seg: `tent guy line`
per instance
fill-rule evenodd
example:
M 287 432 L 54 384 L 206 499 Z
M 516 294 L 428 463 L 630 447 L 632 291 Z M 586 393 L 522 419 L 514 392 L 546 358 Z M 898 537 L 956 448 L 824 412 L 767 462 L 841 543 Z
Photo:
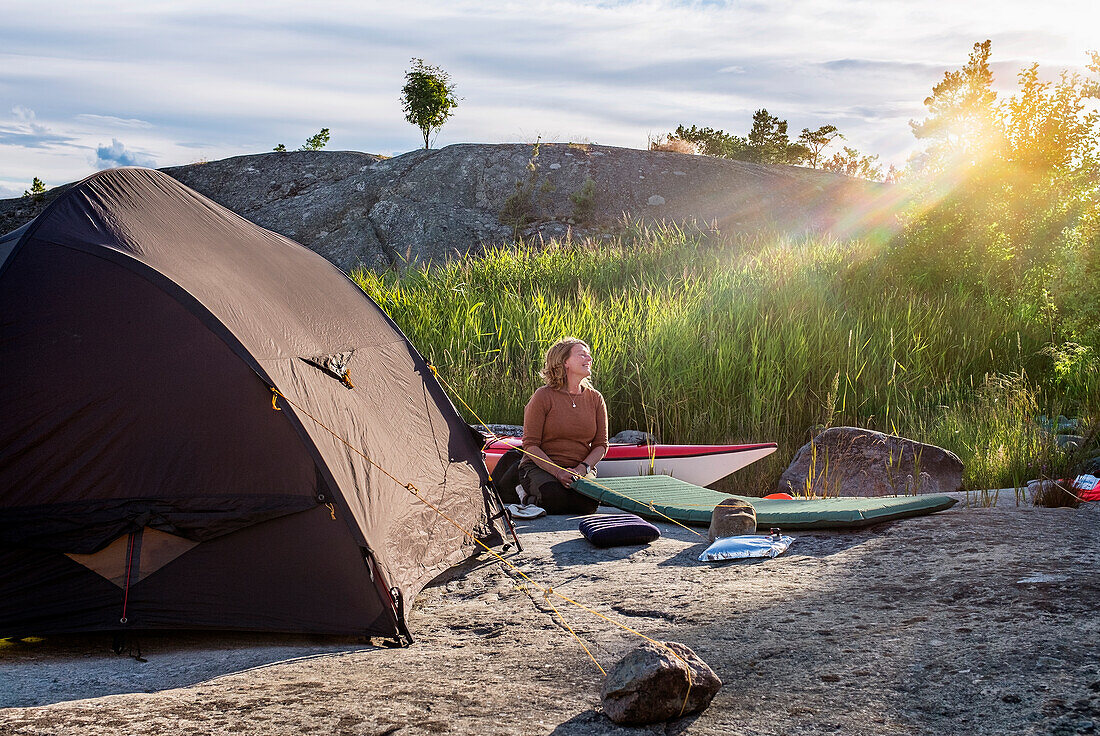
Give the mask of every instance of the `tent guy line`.
M 9 369 L 0 388 L 0 569 L 0 637 L 40 636 L 64 633 L 199 629 L 350 634 L 412 640 L 406 622 L 410 604 L 428 582 L 480 548 L 539 590 L 662 648 L 663 644 L 534 580 L 491 547 L 503 543 L 502 508 L 481 457 L 484 440 L 459 414 L 420 353 L 373 300 L 327 260 L 285 237 L 263 229 L 155 170 L 126 167 L 97 173 L 60 194 L 31 223 L 0 237 L 0 363 Z M 294 387 L 281 412 L 269 408 L 273 386 Z M 352 388 L 326 367 L 337 360 L 358 378 Z M 381 466 L 400 463 L 405 483 Z M 50 371 L 41 370 L 43 354 L 51 357 Z M 57 290 L 72 281 L 82 288 Z
M 308 411 L 294 402 L 272 386 L 270 388 L 275 398 L 280 398 L 297 411 L 305 415 L 350 450 L 358 455 L 389 478 L 396 484 L 402 487 L 494 557 L 541 592 L 544 599 L 602 674 L 607 675 L 605 671 L 579 636 L 553 604 L 550 597 L 554 596 L 666 650 L 674 657 L 685 665 L 689 680 L 688 687 L 681 711 L 685 708 L 691 693 L 691 666 L 673 650 L 662 642 L 653 639 L 632 628 L 614 620 L 556 591 L 553 587 L 541 585 L 507 559 L 486 544 L 427 499 L 412 482 L 404 483 L 346 439 Z

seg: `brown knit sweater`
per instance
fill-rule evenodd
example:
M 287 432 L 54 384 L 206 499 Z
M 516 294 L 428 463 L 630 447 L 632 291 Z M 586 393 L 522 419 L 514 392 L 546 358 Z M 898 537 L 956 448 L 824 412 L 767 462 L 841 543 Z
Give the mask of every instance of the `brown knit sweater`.
M 607 414 L 603 396 L 593 388 L 582 387 L 582 394 L 574 400 L 564 389 L 556 390 L 543 386 L 535 391 L 525 408 L 524 415 L 523 448 L 539 447 L 549 458 L 562 467 L 572 468 L 585 459 L 594 446 L 608 446 Z M 529 464 L 534 461 L 529 456 L 525 456 L 521 464 Z

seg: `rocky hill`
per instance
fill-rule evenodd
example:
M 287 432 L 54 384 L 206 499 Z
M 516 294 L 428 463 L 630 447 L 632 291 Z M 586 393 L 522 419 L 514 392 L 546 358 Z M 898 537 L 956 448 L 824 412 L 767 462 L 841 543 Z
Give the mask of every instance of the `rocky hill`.
M 523 236 L 587 235 L 611 230 L 624 219 L 715 222 L 722 230 L 747 230 L 765 226 L 795 231 L 807 230 L 856 232 L 883 224 L 874 203 L 890 196 L 891 187 L 801 167 L 766 165 L 674 153 L 574 144 L 463 144 L 436 150 L 420 150 L 392 158 L 356 152 L 317 151 L 257 154 L 163 169 L 169 175 L 254 222 L 299 241 L 347 271 L 360 266 L 387 267 L 408 262 L 442 261 L 485 244 Z M 37 202 L 24 198 L 0 200 L 0 232 L 11 231 L 34 217 L 68 185 L 51 190 Z

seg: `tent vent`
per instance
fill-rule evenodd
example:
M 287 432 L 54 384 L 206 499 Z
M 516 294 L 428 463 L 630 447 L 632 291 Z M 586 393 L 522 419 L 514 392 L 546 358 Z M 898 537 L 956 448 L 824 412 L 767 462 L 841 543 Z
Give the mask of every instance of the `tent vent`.
M 196 546 L 197 542 L 150 528 L 145 527 L 137 533 L 133 547 L 129 543 L 130 534 L 123 534 L 101 551 L 91 554 L 68 553 L 68 557 L 105 578 L 120 588 L 124 587 L 129 574 L 132 583 L 138 582 Z
M 344 352 L 327 355 L 308 357 L 301 357 L 302 360 L 322 370 L 340 381 L 349 389 L 355 388 L 350 379 L 349 368 L 349 362 L 355 351 L 350 350 Z

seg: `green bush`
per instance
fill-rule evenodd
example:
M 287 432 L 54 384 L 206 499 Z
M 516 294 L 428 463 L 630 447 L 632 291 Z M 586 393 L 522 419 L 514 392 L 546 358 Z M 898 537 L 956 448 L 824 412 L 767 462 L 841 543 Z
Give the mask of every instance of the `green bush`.
M 596 191 L 596 182 L 589 176 L 585 180 L 580 188 L 568 196 L 574 206 L 573 217 L 577 222 L 584 222 L 589 218 L 594 208 Z

